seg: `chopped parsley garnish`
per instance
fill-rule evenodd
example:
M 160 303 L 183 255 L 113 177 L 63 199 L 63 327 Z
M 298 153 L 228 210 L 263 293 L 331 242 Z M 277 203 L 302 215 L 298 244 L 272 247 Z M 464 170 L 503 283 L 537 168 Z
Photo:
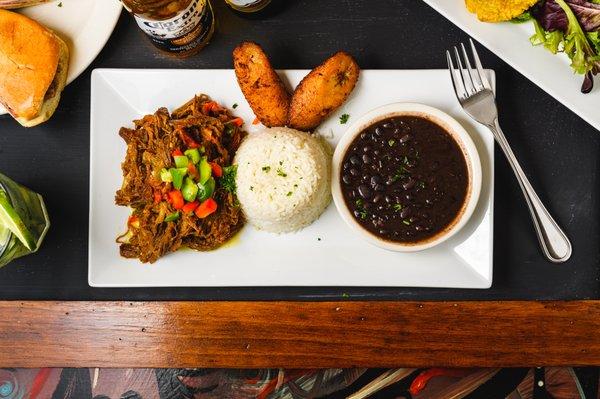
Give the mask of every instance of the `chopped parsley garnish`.
M 346 124 L 349 119 L 350 115 L 345 113 L 341 115 L 339 119 L 341 125 L 342 124 Z
M 402 223 L 408 226 L 411 224 L 409 220 L 403 220 Z
M 342 298 L 349 298 L 349 294 L 345 293 L 342 293 Z
M 401 178 L 407 177 L 409 173 L 409 171 L 403 166 L 401 166 L 394 175 L 393 177 L 392 175 L 392 181 L 395 182 L 399 180 Z
M 252 186 L 250 186 L 250 191 L 253 191 L 254 189 L 254 187 Z
M 319 237 L 316 239 L 319 241 L 321 241 L 321 238 Z
M 390 139 L 388 142 L 388 144 L 391 148 L 395 143 L 395 140 L 394 139 Z
M 426 185 L 424 181 L 420 181 L 417 183 L 418 185 L 421 189 L 425 189 Z
M 283 177 L 287 177 L 287 173 L 280 168 L 278 168 L 277 171 L 277 175 Z
M 297 188 L 298 186 L 298 184 L 294 184 L 294 186 L 292 187 Z
M 263 166 L 262 169 L 263 172 L 268 173 L 270 171 L 271 167 L 269 166 Z
M 57 5 L 58 7 L 62 7 L 63 5 L 62 1 L 61 3 L 60 1 Z
M 289 191 L 286 195 L 287 197 L 288 195 L 288 197 L 292 195 L 292 191 Z
M 224 132 L 229 135 L 232 135 L 234 131 L 235 127 L 231 124 L 225 124 Z
M 233 109 L 237 108 L 238 106 L 237 102 L 236 104 L 235 102 L 232 106 Z
M 279 165 L 282 166 L 283 165 L 283 161 L 279 161 Z
M 236 186 L 235 179 L 237 171 L 237 165 L 230 165 L 232 166 L 223 167 L 223 174 L 220 180 L 221 186 L 227 191 L 233 194 L 237 193 L 236 192 Z
M 360 218 L 364 220 L 365 219 L 367 218 L 367 212 L 364 207 L 364 200 L 360 199 L 356 199 L 355 203 L 357 207 L 356 211 L 359 215 Z
M 402 209 L 402 205 L 399 203 L 397 203 L 393 205 L 393 209 L 396 211 L 400 211 Z

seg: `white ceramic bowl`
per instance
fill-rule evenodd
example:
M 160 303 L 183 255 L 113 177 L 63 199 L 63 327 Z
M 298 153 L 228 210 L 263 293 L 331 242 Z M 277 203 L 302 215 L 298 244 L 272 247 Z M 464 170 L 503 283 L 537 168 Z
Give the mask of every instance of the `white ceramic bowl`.
M 467 222 L 471 216 L 477 204 L 481 189 L 482 172 L 479 156 L 475 145 L 466 130 L 453 118 L 447 114 L 435 108 L 426 105 L 414 103 L 393 103 L 375 109 L 362 116 L 351 125 L 342 137 L 335 150 L 332 165 L 332 192 L 334 201 L 340 215 L 349 226 L 365 240 L 377 246 L 390 250 L 404 252 L 414 252 L 433 247 L 448 239 L 459 231 Z M 442 231 L 431 237 L 421 241 L 408 243 L 385 240 L 368 231 L 359 224 L 351 213 L 346 204 L 341 191 L 341 167 L 344 156 L 353 139 L 365 128 L 383 119 L 402 115 L 411 115 L 427 118 L 441 126 L 455 139 L 462 151 L 466 161 L 468 172 L 468 182 L 466 198 L 461 209 L 454 220 Z

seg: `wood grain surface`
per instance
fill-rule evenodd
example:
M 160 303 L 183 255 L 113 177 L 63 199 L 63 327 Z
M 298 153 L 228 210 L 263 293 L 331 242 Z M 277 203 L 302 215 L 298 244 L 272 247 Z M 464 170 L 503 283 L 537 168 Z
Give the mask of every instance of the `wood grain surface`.
M 70 366 L 75 367 L 281 367 L 291 368 L 368 366 L 372 367 L 417 366 L 490 366 L 593 365 L 600 365 L 600 303 L 596 301 L 546 302 L 511 301 L 507 302 L 94 302 L 4 301 L 0 306 L 0 367 Z

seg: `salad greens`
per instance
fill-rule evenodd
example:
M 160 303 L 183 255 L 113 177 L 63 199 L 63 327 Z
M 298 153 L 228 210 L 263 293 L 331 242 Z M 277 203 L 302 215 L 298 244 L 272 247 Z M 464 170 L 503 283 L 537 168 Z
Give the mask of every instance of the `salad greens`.
M 530 40 L 533 45 L 542 45 L 553 53 L 564 52 L 570 59 L 574 72 L 585 76 L 581 91 L 585 93 L 591 91 L 593 84 L 593 76 L 600 71 L 600 0 L 595 0 L 591 2 L 584 0 L 546 0 L 537 4 L 527 13 L 533 17 L 535 32 Z M 524 15 L 516 19 L 522 20 L 528 17 Z

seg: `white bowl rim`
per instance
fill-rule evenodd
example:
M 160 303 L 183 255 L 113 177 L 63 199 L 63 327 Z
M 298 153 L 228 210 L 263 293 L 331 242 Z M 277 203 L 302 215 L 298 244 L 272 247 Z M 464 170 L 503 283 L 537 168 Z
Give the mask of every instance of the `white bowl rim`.
M 342 136 L 335 149 L 332 161 L 332 194 L 335 205 L 342 219 L 357 233 L 365 240 L 384 249 L 401 252 L 416 252 L 431 248 L 447 240 L 454 235 L 468 222 L 474 211 L 479 199 L 482 183 L 482 169 L 478 151 L 470 135 L 458 121 L 446 113 L 436 108 L 424 104 L 408 102 L 397 102 L 378 107 L 368 112 L 353 122 Z M 364 128 L 383 119 L 396 115 L 412 115 L 410 114 L 429 117 L 450 133 L 462 149 L 469 170 L 469 184 L 466 203 L 452 225 L 428 240 L 414 243 L 404 243 L 385 240 L 368 231 L 357 222 L 346 205 L 341 190 L 340 178 L 341 164 L 346 151 L 353 140 Z

